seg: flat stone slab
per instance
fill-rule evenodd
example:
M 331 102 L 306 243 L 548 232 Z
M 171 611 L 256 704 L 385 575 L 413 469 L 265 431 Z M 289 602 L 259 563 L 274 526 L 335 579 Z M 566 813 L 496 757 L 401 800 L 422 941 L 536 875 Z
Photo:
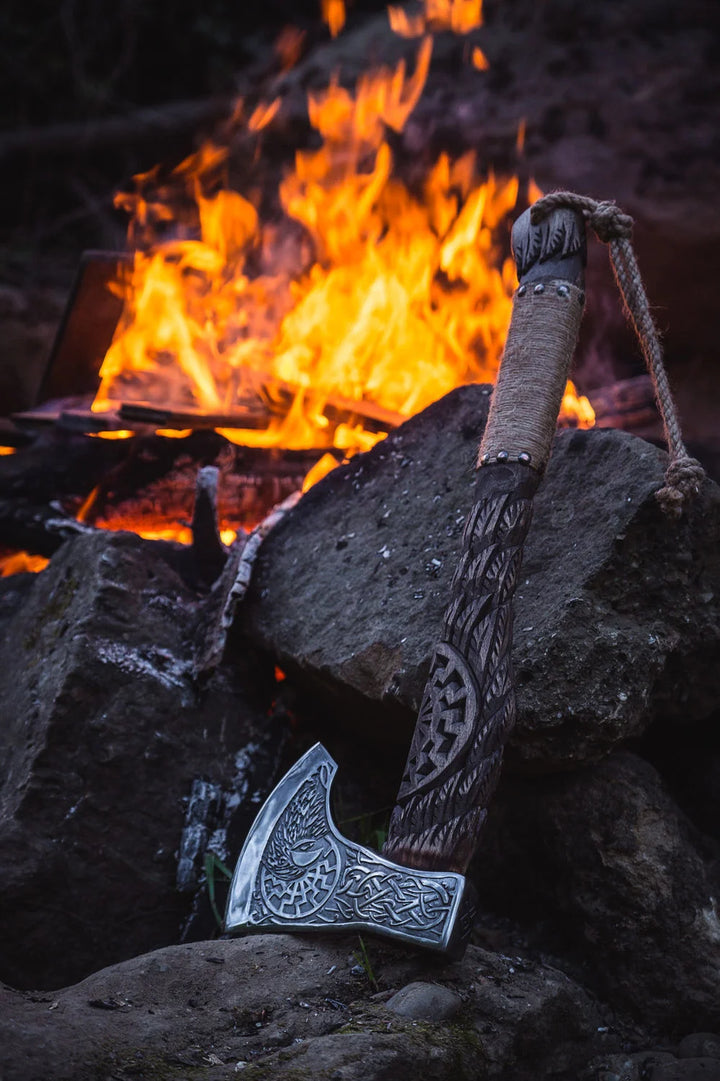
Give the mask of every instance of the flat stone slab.
M 542 770 L 600 757 L 620 741 L 642 732 L 654 717 L 686 722 L 709 715 L 720 701 L 720 668 L 710 662 L 720 643 L 720 490 L 708 481 L 697 504 L 678 525 L 663 518 L 653 495 L 662 483 L 666 454 L 647 442 L 616 430 L 560 431 L 537 499 L 516 600 L 514 663 L 517 681 L 518 723 L 513 742 L 515 756 Z M 486 419 L 490 387 L 468 386 L 456 390 L 396 430 L 382 443 L 333 472 L 310 491 L 265 542 L 240 620 L 245 633 L 271 651 L 284 669 L 337 711 L 339 725 L 356 719 L 360 731 L 383 729 L 386 738 L 406 741 L 418 708 L 473 495 L 475 453 Z

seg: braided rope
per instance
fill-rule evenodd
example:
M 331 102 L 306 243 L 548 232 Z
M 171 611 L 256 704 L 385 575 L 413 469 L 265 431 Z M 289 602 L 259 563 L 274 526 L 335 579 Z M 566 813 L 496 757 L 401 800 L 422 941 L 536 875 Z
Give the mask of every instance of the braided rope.
M 567 208 L 581 212 L 600 240 L 609 246 L 612 267 L 627 313 L 639 340 L 645 361 L 652 378 L 669 452 L 669 461 L 665 476 L 665 485 L 655 495 L 667 516 L 679 518 L 684 508 L 699 491 L 706 472 L 697 460 L 689 456 L 683 440 L 679 421 L 663 361 L 663 352 L 658 332 L 653 319 L 631 241 L 633 219 L 612 202 L 596 200 L 570 192 L 560 191 L 543 196 L 531 208 L 531 220 L 535 225 L 557 208 Z

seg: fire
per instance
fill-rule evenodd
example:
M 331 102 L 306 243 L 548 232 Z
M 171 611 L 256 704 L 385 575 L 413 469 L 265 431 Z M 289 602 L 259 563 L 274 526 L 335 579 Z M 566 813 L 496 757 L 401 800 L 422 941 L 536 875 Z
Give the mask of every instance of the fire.
M 483 51 L 479 46 L 475 46 L 472 51 L 471 58 L 473 66 L 478 70 L 488 70 L 490 65 L 488 60 Z
M 393 31 L 405 37 L 418 37 L 430 30 L 434 31 L 451 30 L 457 34 L 466 34 L 482 25 L 482 0 L 423 0 L 423 11 L 414 15 L 408 15 L 404 8 L 390 5 L 388 9 L 389 21 Z
M 171 541 L 187 545 L 191 545 L 193 538 L 190 526 L 164 517 L 159 513 L 156 518 L 151 514 L 145 512 L 136 514 L 112 514 L 105 518 L 98 518 L 92 523 L 98 528 L 114 531 L 124 531 L 133 532 L 147 540 Z M 237 530 L 229 527 L 224 527 L 219 531 L 222 543 L 228 546 L 233 543 L 237 536 Z
M 332 37 L 336 37 L 345 25 L 346 13 L 344 0 L 321 0 L 321 8 L 323 21 L 327 24 Z
M 131 213 L 130 238 L 135 250 L 132 265 L 116 287 L 125 299 L 125 310 L 103 366 L 95 410 L 115 408 L 123 401 L 140 400 L 237 416 L 237 425 L 221 431 L 231 440 L 250 446 L 338 448 L 349 454 L 373 445 L 382 434 L 354 421 L 330 419 L 329 406 L 338 399 L 380 407 L 401 418 L 413 414 L 461 383 L 494 379 L 502 350 L 516 278 L 508 252 L 508 219 L 520 199 L 538 194 L 536 184 L 521 190 L 518 178 L 479 172 L 472 153 L 454 161 L 442 154 L 419 187 L 411 189 L 396 175 L 388 130 L 401 132 L 423 91 L 433 52 L 432 30 L 447 29 L 463 34 L 482 24 L 482 0 L 425 0 L 416 18 L 391 7 L 390 22 L 399 33 L 423 33 L 411 72 L 405 62 L 365 73 L 351 91 L 335 76 L 324 91 L 309 93 L 308 118 L 322 140 L 318 150 L 300 151 L 278 190 L 286 222 L 263 222 L 253 199 L 227 187 L 227 149 L 209 143 L 163 178 L 158 168 L 135 178 L 135 191 L 118 196 L 118 204 Z M 246 125 L 253 133 L 263 130 L 283 108 L 280 99 L 255 107 Z M 323 0 L 323 14 L 333 34 L 345 20 L 343 0 Z M 572 393 L 566 399 L 581 426 L 591 423 L 589 406 Z M 266 414 L 265 427 L 242 420 L 256 415 L 260 403 Z M 478 47 L 471 54 L 477 68 L 488 64 Z M 519 152 L 524 138 L 524 122 L 518 134 Z
M 0 577 L 7 577 L 18 573 L 29 572 L 36 573 L 42 571 L 48 565 L 49 560 L 42 556 L 31 554 L 25 551 L 19 551 L 11 553 L 0 554 Z

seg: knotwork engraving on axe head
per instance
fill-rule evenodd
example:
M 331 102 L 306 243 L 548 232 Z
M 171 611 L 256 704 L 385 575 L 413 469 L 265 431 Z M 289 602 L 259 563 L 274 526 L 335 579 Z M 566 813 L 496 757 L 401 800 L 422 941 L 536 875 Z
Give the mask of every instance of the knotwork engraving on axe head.
M 343 838 L 333 824 L 328 795 L 337 766 L 318 743 L 292 768 L 266 802 L 246 840 L 231 885 L 225 925 L 228 931 L 351 929 L 370 930 L 421 946 L 461 955 L 469 936 L 474 914 L 473 890 L 465 876 L 499 775 L 503 749 L 515 715 L 510 656 L 512 640 L 512 604 L 535 493 L 547 462 L 583 307 L 584 228 L 582 214 L 559 208 L 535 226 L 528 211 L 516 222 L 512 240 L 520 275 L 507 342 L 479 454 L 476 500 L 465 526 L 461 552 L 382 856 Z
M 249 833 L 233 878 L 225 921 L 227 930 L 315 930 L 323 928 L 374 931 L 436 950 L 453 950 L 453 936 L 465 921 L 472 920 L 472 899 L 464 876 L 448 872 L 425 872 L 399 866 L 368 849 L 347 840 L 335 828 L 330 811 L 330 788 L 338 766 L 319 743 L 313 746 L 288 773 L 265 804 Z

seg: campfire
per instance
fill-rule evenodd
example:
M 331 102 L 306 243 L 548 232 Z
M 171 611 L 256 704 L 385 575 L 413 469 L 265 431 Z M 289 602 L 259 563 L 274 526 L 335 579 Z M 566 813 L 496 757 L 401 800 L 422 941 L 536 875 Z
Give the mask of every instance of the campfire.
M 581 1078 L 707 1073 L 720 1023 L 717 849 L 720 681 L 720 493 L 691 457 L 712 471 L 712 376 L 698 343 L 712 336 L 692 307 L 686 255 L 714 282 L 704 239 L 688 238 L 689 203 L 673 203 L 677 181 L 716 180 L 697 129 L 676 125 L 677 157 L 648 154 L 677 97 L 705 117 L 692 50 L 704 33 L 691 9 L 669 15 L 647 0 L 646 23 L 606 5 L 489 5 L 484 27 L 479 0 L 416 0 L 370 17 L 340 0 L 321 0 L 325 25 L 258 46 L 242 94 L 209 141 L 102 173 L 106 186 L 141 169 L 116 198 L 130 222 L 127 250 L 107 232 L 104 250 L 84 253 L 38 396 L 29 391 L 0 429 L 0 867 L 1 1042 L 8 1078 L 134 1076 L 160 1071 L 364 1076 L 416 1075 Z M 665 454 L 650 379 L 618 330 L 622 317 L 607 252 L 591 232 L 612 217 L 613 258 L 631 245 L 665 341 L 667 368 L 689 454 Z M 447 967 L 406 948 L 432 929 L 439 903 L 466 955 Z M 325 940 L 297 934 L 230 940 L 224 932 L 287 917 L 325 921 Z M 479 899 L 454 910 L 424 879 L 465 891 L 465 878 Z M 699 376 L 698 424 L 687 424 L 691 380 Z M 576 339 L 576 376 L 554 425 Z M 331 802 L 316 784 L 339 766 Z M 587 193 L 540 201 L 540 187 Z M 319 772 L 286 777 L 303 760 Z M 319 742 L 331 758 L 304 757 Z
M 61 505 L 81 523 L 188 543 L 194 487 L 191 433 L 213 428 L 224 440 L 217 461 L 222 473 L 220 536 L 227 545 L 241 529 L 254 526 L 273 505 L 241 494 L 237 483 L 223 483 L 239 468 L 231 447 L 272 451 L 278 495 L 300 485 L 306 488 L 345 458 L 369 449 L 397 425 L 459 385 L 493 380 L 502 351 L 516 279 L 508 246 L 510 220 L 540 192 L 532 179 L 498 175 L 473 152 L 454 158 L 443 152 L 420 182 L 408 183 L 393 158 L 392 137 L 403 129 L 422 95 L 432 58 L 435 31 L 449 29 L 464 36 L 482 24 L 481 0 L 427 1 L 421 14 L 410 20 L 401 9 L 389 9 L 392 31 L 416 42 L 413 62 L 372 68 L 348 89 L 337 74 L 326 88 L 308 93 L 308 117 L 318 148 L 299 150 L 275 193 L 235 190 L 229 182 L 233 142 L 261 153 L 263 133 L 283 109 L 280 97 L 249 106 L 239 100 L 220 140 L 210 141 L 173 169 L 158 165 L 137 177 L 115 201 L 129 216 L 129 254 L 90 268 L 97 279 L 92 293 L 85 268 L 53 356 L 58 370 L 64 356 L 77 370 L 79 354 L 90 356 L 84 384 L 97 383 L 93 399 L 55 401 L 21 420 L 36 424 L 49 416 L 101 440 L 174 439 L 173 474 L 168 483 L 150 480 L 122 500 L 110 495 L 108 481 L 65 495 Z M 569 382 L 563 406 L 564 423 L 583 428 L 594 424 L 594 408 Z M 87 309 L 107 308 L 103 332 L 109 344 L 102 356 L 82 341 Z M 10 552 L 2 562 L 2 574 L 43 566 L 41 555 Z M 334 35 L 342 29 L 345 13 L 340 0 L 324 5 L 324 16 Z M 288 451 L 305 457 L 306 473 L 280 465 Z M 487 63 L 474 45 L 467 62 L 482 71 Z M 61 369 L 45 380 L 56 394 L 63 387 Z M 520 124 L 516 151 L 522 156 L 524 129 Z

